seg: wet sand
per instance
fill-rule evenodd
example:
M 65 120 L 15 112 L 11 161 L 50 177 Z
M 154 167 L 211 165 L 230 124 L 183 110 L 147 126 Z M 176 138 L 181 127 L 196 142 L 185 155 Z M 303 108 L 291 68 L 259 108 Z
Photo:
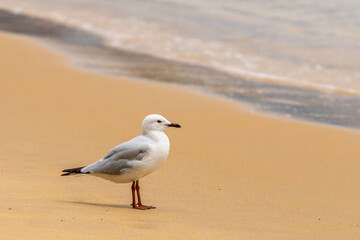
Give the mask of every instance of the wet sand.
M 224 100 L 202 95 L 177 87 L 156 83 L 108 77 L 71 68 L 67 59 L 59 54 L 30 40 L 15 36 L 2 34 L 0 38 L 0 138 L 2 157 L 0 164 L 0 229 L 3 239 L 54 239 L 59 238 L 100 239 L 302 239 L 358 239 L 360 232 L 360 160 L 360 136 L 357 132 L 322 126 L 276 119 L 248 113 L 237 104 Z M 115 184 L 87 176 L 79 177 L 59 177 L 62 169 L 86 165 L 98 160 L 112 147 L 139 134 L 142 118 L 151 113 L 158 113 L 182 125 L 182 129 L 169 129 L 167 133 L 171 142 L 171 151 L 167 162 L 153 173 L 141 180 L 143 203 L 157 206 L 156 210 L 138 211 L 130 208 L 131 197 L 129 184 Z
M 139 50 L 135 51 L 128 49 L 109 46 L 105 38 L 69 25 L 60 22 L 56 22 L 46 19 L 0 9 L 0 31 L 4 31 L 34 37 L 49 45 L 54 46 L 72 59 L 74 65 L 92 72 L 108 75 L 117 76 L 161 82 L 178 84 L 192 88 L 197 88 L 220 95 L 247 105 L 254 111 L 287 118 L 355 129 L 360 129 L 360 99 L 358 95 L 343 94 L 335 89 L 328 91 L 320 91 L 310 86 L 299 86 L 293 83 L 279 82 L 265 78 L 261 80 L 251 79 L 243 75 L 232 74 L 206 65 L 200 65 L 190 61 L 186 62 L 174 59 L 164 58 L 146 53 Z

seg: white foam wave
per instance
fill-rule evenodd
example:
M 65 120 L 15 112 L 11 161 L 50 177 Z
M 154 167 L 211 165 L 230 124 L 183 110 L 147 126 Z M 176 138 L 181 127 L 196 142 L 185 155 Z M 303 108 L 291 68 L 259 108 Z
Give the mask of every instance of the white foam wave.
M 341 71 L 331 69 L 319 63 L 315 64 L 309 64 L 305 63 L 300 66 L 292 64 L 288 62 L 278 62 L 273 58 L 245 53 L 239 46 L 218 41 L 208 40 L 210 41 L 177 34 L 177 32 L 151 21 L 145 21 L 137 17 L 125 18 L 114 17 L 94 10 L 61 8 L 54 11 L 47 5 L 37 5 L 33 2 L 29 3 L 25 1 L 17 1 L 16 8 L 12 0 L 2 0 L 0 7 L 7 8 L 18 14 L 22 13 L 54 21 L 73 26 L 103 37 L 110 46 L 127 49 L 132 51 L 148 53 L 166 58 L 189 62 L 213 67 L 230 73 L 248 78 L 265 81 L 274 81 L 288 84 L 292 84 L 329 91 L 337 91 L 354 94 L 360 94 L 360 87 L 357 80 L 360 76 L 359 72 L 346 74 L 353 74 L 352 78 L 348 76 L 348 81 L 345 81 Z

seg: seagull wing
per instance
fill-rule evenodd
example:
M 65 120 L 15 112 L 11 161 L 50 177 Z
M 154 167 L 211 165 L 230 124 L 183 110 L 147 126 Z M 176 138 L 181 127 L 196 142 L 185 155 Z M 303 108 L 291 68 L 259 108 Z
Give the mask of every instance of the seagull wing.
M 81 169 L 81 173 L 95 173 L 116 174 L 120 174 L 124 171 L 131 169 L 130 161 L 141 161 L 145 156 L 149 148 L 149 144 L 143 136 L 139 136 L 127 142 L 121 144 L 117 146 L 111 150 L 101 159 L 99 161 Z

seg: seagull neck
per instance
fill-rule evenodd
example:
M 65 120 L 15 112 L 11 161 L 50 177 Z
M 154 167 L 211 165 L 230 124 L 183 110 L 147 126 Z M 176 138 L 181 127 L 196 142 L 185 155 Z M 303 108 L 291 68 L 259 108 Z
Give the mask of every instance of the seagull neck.
M 165 137 L 167 138 L 166 134 L 162 131 L 143 131 L 143 136 L 147 137 L 151 139 L 156 142 L 161 141 Z

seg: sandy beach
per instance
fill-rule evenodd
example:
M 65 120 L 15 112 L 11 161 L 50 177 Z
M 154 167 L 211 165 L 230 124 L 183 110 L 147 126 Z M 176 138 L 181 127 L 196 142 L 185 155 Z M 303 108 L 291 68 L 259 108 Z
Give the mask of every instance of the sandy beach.
M 0 34 L 0 146 L 1 151 L 0 172 L 0 225 L 1 239 L 223 239 L 360 239 L 360 136 L 357 132 L 317 125 L 282 120 L 249 113 L 238 104 L 225 100 L 192 92 L 176 86 L 104 76 L 72 68 L 68 59 L 58 53 L 31 40 L 14 35 Z M 170 120 L 182 124 L 182 129 L 167 129 L 171 144 L 170 157 L 158 170 L 141 180 L 143 203 L 157 206 L 156 210 L 140 211 L 131 209 L 130 184 L 113 184 L 104 180 L 87 176 L 75 177 L 60 177 L 62 169 L 83 166 L 98 160 L 111 148 L 141 133 L 140 125 L 144 117 L 152 113 L 158 113 Z

